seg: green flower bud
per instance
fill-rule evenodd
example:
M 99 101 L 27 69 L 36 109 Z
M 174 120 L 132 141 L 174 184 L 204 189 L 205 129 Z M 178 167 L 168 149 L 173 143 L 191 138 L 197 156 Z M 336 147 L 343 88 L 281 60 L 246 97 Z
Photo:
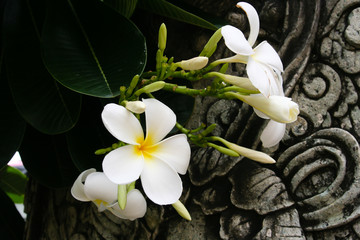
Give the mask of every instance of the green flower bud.
M 217 30 L 212 36 L 204 47 L 201 53 L 200 52 L 200 56 L 204 56 L 209 57 L 214 53 L 217 47 L 217 43 L 219 42 L 222 37 L 221 30 L 221 28 Z
M 154 92 L 160 90 L 165 86 L 165 82 L 163 81 L 158 81 L 153 83 L 152 83 L 142 88 L 144 94 L 145 93 L 149 93 Z
M 166 46 L 167 36 L 167 31 L 166 27 L 164 23 L 162 23 L 159 29 L 158 42 L 158 47 L 161 51 L 165 51 L 164 50 Z
M 211 143 L 207 143 L 207 145 L 214 148 L 220 152 L 229 156 L 234 157 L 239 157 L 239 154 L 233 150 Z
M 176 211 L 177 211 L 180 216 L 187 220 L 191 221 L 191 217 L 188 211 L 184 205 L 178 200 L 178 201 L 173 204 L 172 205 Z
M 126 184 L 119 184 L 118 187 L 118 194 L 117 196 L 118 200 L 118 204 L 120 208 L 120 209 L 124 210 L 126 206 L 127 200 L 127 195 Z

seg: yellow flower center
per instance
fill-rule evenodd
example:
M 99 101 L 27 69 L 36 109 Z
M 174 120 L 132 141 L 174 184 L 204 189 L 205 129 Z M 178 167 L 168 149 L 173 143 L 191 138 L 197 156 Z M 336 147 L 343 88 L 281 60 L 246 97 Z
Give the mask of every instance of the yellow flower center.
M 153 159 L 153 153 L 157 151 L 158 147 L 157 145 L 147 144 L 148 143 L 152 141 L 148 141 L 144 140 L 137 143 L 141 144 L 135 146 L 135 151 L 137 155 L 141 155 L 145 158 L 143 159 L 149 161 Z

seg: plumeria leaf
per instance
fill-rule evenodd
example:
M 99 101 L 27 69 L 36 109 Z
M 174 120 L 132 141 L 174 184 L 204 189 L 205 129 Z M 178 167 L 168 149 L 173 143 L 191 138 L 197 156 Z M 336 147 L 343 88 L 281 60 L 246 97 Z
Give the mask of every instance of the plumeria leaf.
M 23 142 L 19 150 L 23 164 L 30 176 L 31 176 L 43 185 L 54 188 L 71 186 L 79 173 L 76 169 L 67 150 L 66 140 L 64 135 L 56 135 L 52 136 L 43 134 L 30 127 L 27 127 Z
M 101 172 L 101 166 L 104 155 L 95 155 L 94 152 L 99 149 L 111 147 L 116 140 L 106 129 L 101 119 L 101 113 L 103 109 L 103 106 L 98 99 L 87 97 L 85 97 L 82 111 L 78 125 L 66 134 L 68 148 L 72 159 L 77 168 L 81 171 L 91 168 L 95 168 Z
M 1 68 L 0 83 L 1 81 L 0 96 L 0 107 L 2 111 L 2 115 L 0 119 L 0 168 L 4 167 L 11 159 L 20 146 L 26 127 L 26 123 L 24 119 L 20 116 L 13 102 L 9 88 L 5 77 L 4 68 Z
M 105 0 L 104 2 L 113 8 L 127 18 L 130 18 L 135 10 L 137 5 L 138 0 Z
M 13 167 L 9 166 L 4 166 L 0 171 L 0 188 L 11 198 L 14 203 L 23 203 L 24 199 L 25 190 L 27 181 L 27 176 L 25 175 L 19 170 Z
M 4 43 L 6 47 L 5 52 L 5 62 L 8 78 L 9 85 L 17 108 L 22 117 L 31 125 L 43 133 L 52 134 L 56 134 L 64 132 L 72 128 L 76 123 L 80 110 L 81 100 L 81 96 L 61 86 L 50 75 L 42 63 L 40 48 L 40 40 L 37 34 L 38 30 L 34 25 L 30 16 L 29 9 L 25 1 L 16 0 L 8 2 L 6 6 L 4 17 Z
M 146 0 L 139 0 L 138 5 L 142 8 L 148 11 L 154 12 L 154 13 L 180 21 L 198 26 L 212 30 L 217 30 L 217 27 L 213 24 L 200 17 L 181 8 L 171 3 L 164 0 L 154 0 L 150 1 Z
M 1 238 L 4 239 L 23 239 L 23 235 L 25 226 L 25 222 L 24 220 L 16 208 L 14 204 L 11 200 L 4 192 L 0 190 L 0 213 L 1 211 L 0 220 L 0 228 Z
M 141 74 L 144 68 L 146 61 L 146 49 L 145 40 L 142 34 L 132 22 L 100 1 L 94 0 L 65 1 L 57 0 L 49 4 L 48 12 L 43 31 L 43 42 L 42 46 L 44 62 L 47 68 L 56 80 L 65 86 L 77 92 L 93 96 L 108 98 L 119 95 L 119 86 L 124 85 L 127 87 L 135 74 Z

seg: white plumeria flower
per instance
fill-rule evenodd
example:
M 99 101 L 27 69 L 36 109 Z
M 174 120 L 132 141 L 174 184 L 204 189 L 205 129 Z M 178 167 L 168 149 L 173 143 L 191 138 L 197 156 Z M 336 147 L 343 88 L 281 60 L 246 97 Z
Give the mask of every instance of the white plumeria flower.
M 259 31 L 259 18 L 254 6 L 244 2 L 240 2 L 236 5 L 241 8 L 246 12 L 250 26 L 250 33 L 247 41 L 243 33 L 238 29 L 232 26 L 228 25 L 221 28 L 221 32 L 227 47 L 236 54 L 235 56 L 221 60 L 223 62 L 239 62 L 247 64 L 246 69 L 248 77 L 252 83 L 264 96 L 268 97 L 272 95 L 280 95 L 283 91 L 282 85 L 283 81 L 280 73 L 283 72 L 283 65 L 279 56 L 272 46 L 266 41 L 261 42 L 258 46 L 253 49 L 252 48 L 257 38 Z
M 118 185 L 112 182 L 107 178 L 103 172 L 98 172 L 94 169 L 88 169 L 81 173 L 74 183 L 71 189 L 71 193 L 74 198 L 80 201 L 86 202 L 91 201 L 97 206 L 99 211 L 109 210 L 111 212 L 115 215 L 120 218 L 132 220 L 143 217 L 146 213 L 147 205 L 145 199 L 138 189 L 133 189 L 127 193 L 127 203 L 125 209 L 120 209 L 117 202 Z
M 247 74 L 252 84 L 266 97 L 275 96 L 284 96 L 282 84 L 283 84 L 283 80 L 281 74 L 283 71 L 283 65 L 279 56 L 272 46 L 266 41 L 261 42 L 258 46 L 253 49 L 252 48 L 258 36 L 260 26 L 258 14 L 253 6 L 244 2 L 240 2 L 236 5 L 244 10 L 248 18 L 250 26 L 250 33 L 247 41 L 243 33 L 238 29 L 229 25 L 225 26 L 220 30 L 223 36 L 227 47 L 237 55 L 221 61 L 226 62 L 238 62 L 247 64 L 246 68 Z M 260 138 L 264 147 L 272 147 L 280 142 L 285 132 L 286 124 L 270 120 L 262 133 Z M 261 112 L 254 109 L 257 115 L 261 117 L 266 118 Z
M 176 124 L 176 117 L 173 111 L 161 102 L 155 99 L 142 99 L 145 104 L 146 136 L 144 139 L 144 132 L 138 119 L 131 113 L 122 106 L 115 104 L 110 104 L 106 105 L 102 113 L 103 122 L 108 131 L 119 140 L 128 144 L 112 151 L 105 156 L 103 163 L 103 170 L 107 177 L 112 181 L 118 184 L 126 184 L 135 181 L 140 177 L 143 188 L 147 196 L 154 202 L 160 205 L 173 204 L 180 198 L 182 191 L 182 181 L 178 174 L 185 174 L 189 165 L 190 155 L 190 147 L 185 134 L 178 134 L 163 140 Z

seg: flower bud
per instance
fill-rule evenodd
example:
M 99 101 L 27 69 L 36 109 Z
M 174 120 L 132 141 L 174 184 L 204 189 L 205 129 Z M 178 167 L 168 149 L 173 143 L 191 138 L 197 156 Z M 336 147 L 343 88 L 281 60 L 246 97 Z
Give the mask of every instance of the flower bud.
M 141 101 L 127 101 L 125 105 L 126 109 L 134 113 L 140 114 L 144 112 L 145 110 L 145 104 Z
M 191 217 L 188 211 L 184 205 L 178 200 L 178 201 L 172 204 L 172 205 L 176 211 L 177 211 L 180 216 L 187 220 L 191 221 Z
M 164 23 L 162 23 L 159 29 L 158 42 L 158 48 L 163 52 L 166 46 L 167 36 L 167 31 L 166 27 Z
M 204 47 L 201 53 L 200 52 L 200 56 L 204 56 L 209 57 L 214 53 L 217 47 L 217 43 L 219 42 L 222 37 L 221 32 L 221 28 L 217 30 L 212 36 Z
M 201 69 L 207 65 L 208 61 L 208 57 L 198 56 L 200 57 L 195 57 L 188 60 L 184 60 L 180 62 L 179 63 L 179 67 L 180 67 L 185 70 L 197 70 Z
M 229 143 L 225 145 L 241 155 L 258 162 L 268 164 L 272 164 L 276 162 L 273 158 L 266 154 L 262 152 L 258 151 L 243 147 L 240 146 L 232 143 Z
M 248 78 L 235 76 L 226 74 L 224 74 L 217 72 L 212 72 L 207 75 L 218 77 L 225 81 L 225 82 L 236 86 L 242 88 L 249 90 L 258 91 L 258 89 L 254 87 L 250 80 Z
M 165 86 L 165 82 L 163 81 L 158 81 L 153 83 L 152 83 L 142 88 L 144 94 L 145 93 L 149 93 L 154 92 L 160 90 Z
M 239 154 L 233 150 L 232 150 L 228 148 L 223 147 L 209 142 L 208 144 L 207 142 L 208 146 L 209 146 L 214 148 L 220 152 L 229 156 L 234 157 L 239 157 Z

